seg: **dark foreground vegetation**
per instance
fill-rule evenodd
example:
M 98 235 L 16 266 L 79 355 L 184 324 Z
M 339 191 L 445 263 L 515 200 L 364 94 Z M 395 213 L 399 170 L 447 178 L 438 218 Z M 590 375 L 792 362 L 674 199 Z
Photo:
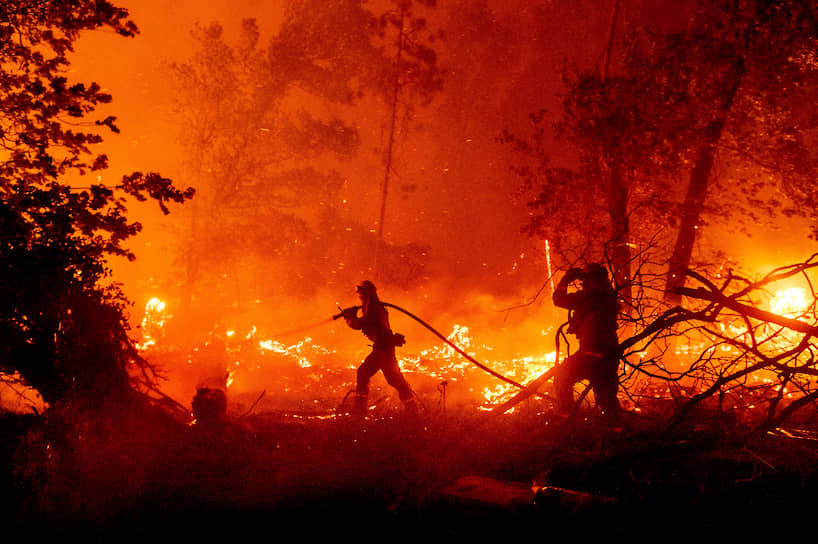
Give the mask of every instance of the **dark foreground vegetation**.
M 159 409 L 111 410 L 92 419 L 76 414 L 52 413 L 46 418 L 11 415 L 2 416 L 2 474 L 4 491 L 4 528 L 14 528 L 37 540 L 59 535 L 87 537 L 95 541 L 136 541 L 181 537 L 212 541 L 238 537 L 274 539 L 296 529 L 298 537 L 514 537 L 568 534 L 586 537 L 612 535 L 641 539 L 683 531 L 686 535 L 743 535 L 776 534 L 808 523 L 818 485 L 818 433 L 804 429 L 743 435 L 736 420 L 726 427 L 702 412 L 693 424 L 666 432 L 649 418 L 631 416 L 613 424 L 595 415 L 565 420 L 525 411 L 498 416 L 482 412 L 428 414 L 416 420 L 401 416 L 361 420 L 344 416 L 321 420 L 270 413 L 251 415 L 207 428 L 183 424 Z

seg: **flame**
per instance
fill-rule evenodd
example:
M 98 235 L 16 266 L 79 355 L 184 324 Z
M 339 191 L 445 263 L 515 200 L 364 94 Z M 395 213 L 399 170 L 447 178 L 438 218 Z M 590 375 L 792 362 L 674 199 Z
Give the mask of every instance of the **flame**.
M 141 323 L 142 337 L 141 341 L 136 343 L 136 348 L 141 351 L 156 346 L 158 341 L 163 335 L 163 331 L 167 317 L 166 312 L 166 303 L 157 297 L 153 297 L 146 303 L 143 317 Z
M 545 241 L 545 250 L 547 269 L 548 276 L 550 287 L 552 294 L 554 291 L 554 281 L 551 260 L 551 253 L 549 241 L 547 238 Z
M 18 371 L 11 374 L 0 372 L 0 412 L 6 411 L 11 413 L 24 414 L 28 414 L 32 413 L 37 414 L 42 413 L 48 407 L 48 403 L 45 403 L 39 391 L 28 385 Z
M 773 324 L 766 324 L 751 332 L 742 319 L 732 323 L 721 323 L 717 325 L 721 332 L 740 340 L 751 342 L 766 343 L 777 349 L 786 349 L 795 346 L 800 339 L 800 335 L 794 332 Z M 810 304 L 807 298 L 805 289 L 797 287 L 779 289 L 768 301 L 768 308 L 770 312 L 783 317 L 796 318 L 802 317 L 809 309 Z M 686 345 L 677 345 L 676 354 L 681 356 L 694 355 L 713 347 L 705 341 L 697 343 L 690 343 Z M 733 351 L 733 347 L 726 345 L 720 345 L 718 349 L 722 351 Z
M 311 398 L 310 405 L 330 402 L 342 396 L 354 382 L 354 370 L 360 362 L 358 356 L 350 358 L 316 342 L 309 335 L 294 343 L 263 336 L 255 324 L 248 327 L 225 327 L 227 386 L 234 390 L 280 388 L 280 396 L 301 394 Z M 440 342 L 416 351 L 405 348 L 398 351 L 399 363 L 411 382 L 420 383 L 430 379 L 459 386 L 457 390 L 479 409 L 488 409 L 507 400 L 517 392 L 517 388 L 484 373 L 446 342 Z M 455 324 L 446 338 L 460 349 L 499 373 L 521 384 L 529 383 L 556 365 L 556 353 L 545 351 L 536 354 L 524 353 L 501 356 L 497 347 L 476 342 L 468 325 Z M 796 344 L 800 338 L 798 334 L 769 323 L 750 330 L 742 319 L 718 324 L 723 335 L 756 342 L 766 350 L 780 350 Z M 141 350 L 161 351 L 165 324 L 168 318 L 166 303 L 157 297 L 148 300 L 142 322 L 142 338 L 137 347 Z M 809 298 L 805 289 L 795 287 L 778 290 L 768 302 L 769 310 L 778 315 L 797 318 L 809 310 Z M 704 339 L 676 346 L 676 353 L 682 359 L 699 357 L 703 350 L 716 350 L 731 358 L 735 348 L 724 343 L 714 344 Z M 776 378 L 757 371 L 750 379 L 753 383 L 776 388 Z M 789 398 L 792 394 L 791 390 L 781 390 Z M 299 401 L 304 406 L 303 395 Z
M 805 295 L 805 290 L 802 288 L 794 287 L 792 288 L 782 289 L 775 294 L 770 301 L 770 311 L 776 314 L 787 317 L 796 317 L 803 314 L 808 308 L 808 304 Z
M 506 359 L 500 359 L 491 356 L 495 350 L 487 345 L 474 346 L 468 327 L 455 324 L 447 338 L 465 352 L 486 364 L 499 373 L 513 379 L 519 383 L 524 383 L 534 380 L 553 366 L 556 359 L 556 351 L 543 354 L 519 356 Z M 419 355 L 403 357 L 400 362 L 403 369 L 446 380 L 462 381 L 480 371 L 447 344 L 443 344 L 424 350 Z M 506 383 L 497 384 L 493 378 L 488 378 L 492 383 L 475 392 L 477 396 L 487 407 L 504 401 L 516 392 L 516 386 Z
M 298 343 L 287 346 L 280 342 L 271 339 L 258 341 L 258 347 L 262 350 L 270 351 L 275 353 L 292 357 L 296 359 L 300 368 L 309 368 L 313 366 L 307 354 L 309 352 L 335 353 L 334 351 L 314 344 L 310 337 L 306 337 Z
M 235 327 L 225 327 L 226 372 L 227 378 L 225 385 L 233 390 L 239 381 L 246 387 L 265 388 L 271 382 L 282 384 L 282 394 L 291 394 L 301 387 L 318 397 L 323 393 L 313 386 L 317 383 L 322 384 L 324 393 L 335 384 L 337 389 L 343 377 L 343 387 L 349 387 L 355 375 L 350 373 L 360 363 L 355 358 L 343 361 L 343 366 L 335 364 L 343 358 L 334 350 L 314 342 L 310 336 L 293 343 L 286 343 L 276 339 L 261 336 L 256 325 L 251 325 L 245 334 Z M 399 364 L 405 373 L 448 382 L 460 382 L 477 403 L 489 406 L 513 394 L 515 387 L 506 383 L 497 384 L 496 379 L 486 374 L 461 355 L 448 343 L 442 342 L 416 352 L 399 353 Z M 538 355 L 520 355 L 504 358 L 498 357 L 493 347 L 475 342 L 468 326 L 455 324 L 446 339 L 476 359 L 480 360 L 498 372 L 522 383 L 534 379 L 554 365 L 555 352 Z M 152 350 L 158 356 L 161 352 L 167 305 L 160 298 L 152 298 L 146 305 L 142 325 L 143 336 L 137 347 L 141 350 Z M 295 362 L 297 368 L 311 371 L 296 378 L 283 375 L 294 370 L 284 370 L 287 360 Z M 196 372 L 196 356 L 202 349 L 195 348 L 186 356 L 187 372 Z

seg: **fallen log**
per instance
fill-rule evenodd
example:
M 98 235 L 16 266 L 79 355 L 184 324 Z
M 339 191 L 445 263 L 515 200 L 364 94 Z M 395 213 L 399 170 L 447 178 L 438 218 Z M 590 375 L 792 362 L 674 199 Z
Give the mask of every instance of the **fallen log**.
M 533 502 L 539 508 L 544 508 L 552 513 L 565 514 L 569 515 L 587 513 L 597 510 L 617 506 L 620 501 L 616 498 L 599 495 L 551 486 L 543 486 L 535 490 Z
M 518 512 L 532 507 L 534 498 L 534 491 L 530 485 L 520 482 L 508 482 L 480 476 L 464 476 L 436 492 L 433 498 L 438 510 L 445 509 L 465 510 L 476 513 L 507 512 Z
M 538 393 L 539 388 L 552 377 L 557 367 L 555 366 L 550 369 L 538 377 L 511 398 L 493 409 L 492 412 L 498 414 L 503 414 L 521 402 L 533 395 Z

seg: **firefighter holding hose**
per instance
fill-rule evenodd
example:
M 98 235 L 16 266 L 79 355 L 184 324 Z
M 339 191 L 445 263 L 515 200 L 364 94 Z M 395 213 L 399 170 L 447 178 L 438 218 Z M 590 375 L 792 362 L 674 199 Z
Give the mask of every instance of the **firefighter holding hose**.
M 370 280 L 365 280 L 357 286 L 356 290 L 362 305 L 344 309 L 341 314 L 350 328 L 361 331 L 372 343 L 372 350 L 357 370 L 357 384 L 355 392 L 353 409 L 355 413 L 364 414 L 367 408 L 370 379 L 380 370 L 384 375 L 388 384 L 395 388 L 407 412 L 415 415 L 418 410 L 414 392 L 401 372 L 395 353 L 396 346 L 403 345 L 404 341 L 402 334 L 394 334 L 390 326 L 386 308 L 379 298 L 374 284 Z M 360 309 L 361 315 L 357 316 Z
M 606 415 L 613 416 L 621 412 L 617 395 L 619 384 L 618 369 L 619 355 L 617 333 L 618 303 L 616 293 L 608 279 L 607 270 L 600 264 L 592 263 L 582 268 L 571 268 L 562 278 L 553 293 L 553 301 L 555 305 L 569 310 L 568 332 L 578 336 L 579 350 L 570 356 L 558 367 L 554 377 L 554 383 L 558 406 L 561 413 L 570 414 L 574 407 L 573 386 L 582 379 L 589 379 L 597 403 Z M 582 288 L 569 293 L 567 288 L 578 279 Z

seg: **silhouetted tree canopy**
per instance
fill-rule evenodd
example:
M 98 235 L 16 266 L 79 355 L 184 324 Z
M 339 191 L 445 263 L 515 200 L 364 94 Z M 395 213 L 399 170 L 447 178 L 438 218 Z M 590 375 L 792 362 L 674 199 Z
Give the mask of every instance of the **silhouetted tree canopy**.
M 191 34 L 196 48 L 191 58 L 173 65 L 182 142 L 185 147 L 188 180 L 198 189 L 198 199 L 190 208 L 191 228 L 182 248 L 186 292 L 182 297 L 185 305 L 214 297 L 201 293 L 204 285 L 223 284 L 233 298 L 234 285 L 255 286 L 242 289 L 246 300 L 287 293 L 310 294 L 320 286 L 341 282 L 354 284 L 371 264 L 375 241 L 370 225 L 345 215 L 341 192 L 348 175 L 344 169 L 363 146 L 359 120 L 352 116 L 351 107 L 361 107 L 363 99 L 375 97 L 392 103 L 396 87 L 407 94 L 401 109 L 426 103 L 441 81 L 434 67 L 435 52 L 419 37 L 427 25 L 421 17 L 411 16 L 412 2 L 390 3 L 386 12 L 375 14 L 364 1 L 328 2 L 311 1 L 288 3 L 282 22 L 265 44 L 256 20 L 242 20 L 238 40 L 229 41 L 220 22 L 196 27 Z M 386 245 L 382 260 L 384 281 L 405 287 L 419 281 L 427 249 L 418 244 Z M 396 62 L 393 41 L 400 7 L 404 10 L 408 26 L 400 59 Z M 378 186 L 380 175 L 372 175 L 374 188 Z
M 621 286 L 629 283 L 632 254 L 627 248 L 664 247 L 670 265 L 668 291 L 672 295 L 694 258 L 693 247 L 707 222 L 730 221 L 736 226 L 761 223 L 770 217 L 812 216 L 816 159 L 811 143 L 817 126 L 814 102 L 806 97 L 816 89 L 815 51 L 818 46 L 818 12 L 812 3 L 790 2 L 691 0 L 689 18 L 675 30 L 633 27 L 613 53 L 617 61 L 608 73 L 595 67 L 567 72 L 562 114 L 555 126 L 547 127 L 545 115 L 533 114 L 533 133 L 518 138 L 507 134 L 505 139 L 534 160 L 516 167 L 530 195 L 531 220 L 524 230 L 549 239 L 569 259 L 607 254 Z M 577 162 L 556 161 L 543 144 L 553 132 L 577 149 Z
M 68 398 L 96 404 L 110 395 L 130 390 L 131 371 L 139 368 L 141 362 L 128 337 L 124 315 L 125 299 L 116 285 L 110 283 L 105 258 L 110 255 L 134 258 L 123 242 L 141 230 L 141 225 L 127 219 L 126 198 L 156 200 L 166 214 L 170 202 L 179 203 L 192 196 L 192 190 L 180 191 L 159 174 L 138 172 L 125 176 L 115 188 L 92 182 L 83 188 L 72 187 L 66 180 L 67 175 L 83 175 L 107 168 L 107 157 L 91 150 L 102 141 L 101 130 L 118 131 L 113 117 L 94 118 L 95 108 L 112 100 L 97 83 L 71 82 L 68 76 L 69 54 L 80 33 L 103 28 L 131 38 L 138 32 L 125 10 L 103 0 L 45 0 L 2 3 L 0 13 L 0 163 L 0 370 L 18 373 L 51 404 Z

